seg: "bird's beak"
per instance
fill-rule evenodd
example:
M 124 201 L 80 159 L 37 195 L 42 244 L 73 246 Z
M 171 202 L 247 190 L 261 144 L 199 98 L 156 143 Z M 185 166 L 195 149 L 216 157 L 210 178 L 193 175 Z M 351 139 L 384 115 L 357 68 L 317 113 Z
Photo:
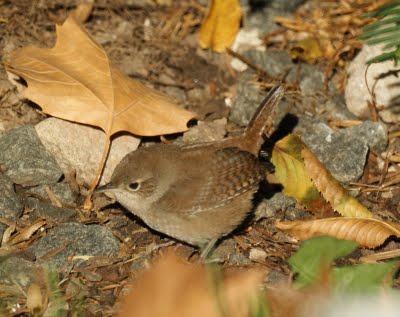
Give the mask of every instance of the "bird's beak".
M 116 189 L 115 185 L 111 182 L 103 186 L 97 188 L 92 192 L 94 193 L 98 193 L 111 192 L 115 190 Z

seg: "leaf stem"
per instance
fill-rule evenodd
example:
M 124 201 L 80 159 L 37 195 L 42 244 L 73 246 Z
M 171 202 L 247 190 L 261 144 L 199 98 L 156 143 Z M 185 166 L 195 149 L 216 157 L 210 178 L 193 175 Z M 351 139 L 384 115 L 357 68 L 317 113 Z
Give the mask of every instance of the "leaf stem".
M 91 209 L 92 206 L 91 197 L 94 190 L 97 186 L 105 166 L 106 161 L 110 150 L 111 140 L 111 133 L 113 121 L 113 117 L 109 118 L 109 122 L 106 133 L 105 137 L 105 142 L 103 151 L 102 156 L 96 171 L 94 179 L 91 185 L 90 184 L 89 192 L 84 202 L 83 209 L 87 210 Z

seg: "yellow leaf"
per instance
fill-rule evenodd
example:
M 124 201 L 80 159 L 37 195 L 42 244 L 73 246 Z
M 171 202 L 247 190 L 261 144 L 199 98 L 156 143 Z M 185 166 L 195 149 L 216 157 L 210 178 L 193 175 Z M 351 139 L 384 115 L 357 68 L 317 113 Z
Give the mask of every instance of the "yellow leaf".
M 41 106 L 44 112 L 59 118 L 101 127 L 109 136 L 119 131 L 128 131 L 137 135 L 151 136 L 178 132 L 187 130 L 187 121 L 194 117 L 194 113 L 189 112 L 181 108 L 170 98 L 153 89 L 147 87 L 139 82 L 128 78 L 112 64 L 104 50 L 71 15 L 62 26 L 57 26 L 57 42 L 53 48 L 43 48 L 27 47 L 14 51 L 6 63 L 7 70 L 25 79 L 29 87 L 23 91 L 24 96 Z
M 322 197 L 312 182 L 310 176 L 305 169 L 303 159 L 301 156 L 301 152 L 304 145 L 297 135 L 288 135 L 288 136 L 277 142 L 274 147 L 272 155 L 272 162 L 275 167 L 275 175 L 284 188 L 283 189 L 284 193 L 294 198 L 306 207 L 311 211 L 319 214 L 331 210 L 331 208 Z
M 283 222 L 277 222 L 276 227 L 287 232 L 300 240 L 304 240 L 316 236 L 321 236 L 326 235 L 335 237 L 339 239 L 354 241 L 362 247 L 373 248 L 377 247 L 384 243 L 386 239 L 393 235 L 399 238 L 400 236 L 400 230 L 391 224 L 377 219 L 369 218 L 361 218 L 339 217 L 337 218 L 331 218 L 314 220 Z
M 289 54 L 292 59 L 300 59 L 305 61 L 308 63 L 313 64 L 322 56 L 322 52 L 318 41 L 314 38 L 309 37 L 305 39 L 298 42 L 290 49 Z
M 201 48 L 210 48 L 217 52 L 224 52 L 226 48 L 232 44 L 239 29 L 242 13 L 239 0 L 212 0 L 206 17 L 202 24 L 199 35 L 199 44 Z
M 327 211 L 327 203 L 329 203 L 330 207 L 344 216 L 351 217 L 363 217 L 368 218 L 373 216 L 371 212 L 350 195 L 330 173 L 301 140 L 299 136 L 293 135 L 289 135 L 276 143 L 272 155 L 272 162 L 275 166 L 275 175 L 284 187 L 284 192 L 288 195 L 293 197 L 313 212 L 317 213 L 320 208 L 323 212 Z

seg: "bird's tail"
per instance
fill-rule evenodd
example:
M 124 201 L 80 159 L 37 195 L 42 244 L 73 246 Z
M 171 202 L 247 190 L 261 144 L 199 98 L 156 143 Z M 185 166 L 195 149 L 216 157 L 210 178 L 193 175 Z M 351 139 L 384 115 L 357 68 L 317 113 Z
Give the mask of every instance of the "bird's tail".
M 281 81 L 278 81 L 272 88 L 268 94 L 264 99 L 256 111 L 244 132 L 241 137 L 240 146 L 241 149 L 257 155 L 261 148 L 261 147 L 265 140 L 264 137 L 264 131 L 268 123 L 268 119 L 271 115 L 274 109 L 281 99 L 283 97 L 284 91 Z

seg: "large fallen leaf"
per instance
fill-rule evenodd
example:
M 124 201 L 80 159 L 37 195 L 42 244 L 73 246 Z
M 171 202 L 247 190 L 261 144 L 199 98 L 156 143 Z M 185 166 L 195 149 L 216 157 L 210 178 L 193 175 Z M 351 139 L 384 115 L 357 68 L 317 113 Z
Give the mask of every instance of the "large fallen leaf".
M 339 239 L 356 241 L 355 242 L 362 247 L 373 248 L 377 247 L 382 244 L 391 236 L 400 237 L 400 230 L 393 225 L 389 223 L 375 219 L 369 218 L 355 218 L 338 217 L 334 218 L 301 221 L 281 222 L 277 222 L 276 227 L 289 233 L 298 239 L 303 240 L 316 236 L 323 236 L 325 235 L 335 237 Z
M 210 48 L 217 52 L 224 52 L 226 48 L 232 44 L 239 29 L 242 13 L 239 0 L 211 0 L 208 13 L 202 24 L 199 35 L 199 44 L 201 48 Z
M 171 317 L 201 317 L 205 316 L 212 317 L 226 316 L 237 317 L 249 317 L 258 295 L 258 286 L 262 281 L 264 273 L 256 270 L 244 271 L 239 271 L 227 276 L 221 281 L 202 265 L 190 265 L 182 262 L 179 258 L 170 254 L 162 259 L 136 282 L 133 291 L 125 297 L 120 317 L 144 317 Z
M 322 214 L 327 211 L 332 210 L 331 206 L 325 201 L 311 180 L 310 176 L 305 169 L 301 152 L 304 146 L 298 136 L 294 135 L 289 135 L 276 143 L 274 147 L 271 160 L 275 167 L 275 175 L 279 181 L 283 186 L 284 193 L 294 198 L 307 208 L 309 210 L 316 214 Z
M 361 204 L 352 196 L 348 192 L 331 174 L 315 156 L 305 145 L 304 145 L 301 153 L 303 157 L 305 169 L 312 179 L 314 184 L 321 193 L 324 198 L 329 202 L 334 210 L 347 217 L 355 217 L 366 218 L 374 216 L 368 209 Z
M 275 167 L 275 175 L 284 187 L 284 192 L 288 195 L 293 197 L 313 212 L 316 213 L 325 212 L 330 207 L 344 216 L 351 217 L 363 217 L 367 218 L 372 217 L 372 213 L 347 192 L 307 147 L 301 140 L 299 136 L 290 134 L 275 144 L 272 155 L 272 162 Z
M 53 48 L 44 48 L 26 47 L 13 52 L 6 63 L 6 67 L 8 71 L 25 79 L 29 87 L 22 92 L 24 96 L 41 106 L 43 111 L 53 116 L 72 121 L 97 126 L 104 130 L 107 136 L 102 156 L 89 191 L 91 193 L 98 184 L 110 146 L 110 138 L 112 134 L 121 131 L 128 131 L 137 135 L 150 136 L 174 133 L 187 130 L 187 121 L 196 115 L 181 108 L 170 98 L 157 91 L 127 77 L 114 66 L 103 49 L 77 21 L 72 15 L 60 26 L 56 25 L 57 41 Z M 85 208 L 90 208 L 90 194 L 84 203 Z
M 56 26 L 57 42 L 53 48 L 43 48 L 27 47 L 13 51 L 6 63 L 7 70 L 25 79 L 29 87 L 23 91 L 23 95 L 41 106 L 44 112 L 56 117 L 100 127 L 105 131 L 108 136 L 123 130 L 137 135 L 150 136 L 173 133 L 187 130 L 187 121 L 195 115 L 183 109 L 176 105 L 173 100 L 157 91 L 127 77 L 112 64 L 104 50 L 71 15 L 62 26 Z

